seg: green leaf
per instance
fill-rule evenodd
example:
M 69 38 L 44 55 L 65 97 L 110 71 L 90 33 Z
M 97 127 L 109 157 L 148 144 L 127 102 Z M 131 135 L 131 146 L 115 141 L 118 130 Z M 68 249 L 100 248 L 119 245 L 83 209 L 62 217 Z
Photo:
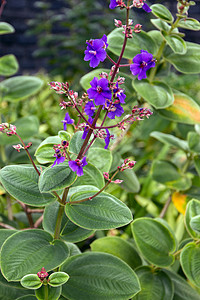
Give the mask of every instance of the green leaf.
M 62 265 L 61 270 L 67 273 L 70 277 L 67 283 L 63 286 L 62 295 L 70 299 L 79 300 L 81 294 L 81 300 L 119 300 L 128 300 L 140 291 L 140 286 L 137 277 L 132 269 L 125 263 L 116 257 L 109 254 L 101 253 L 84 253 L 70 258 Z
M 139 279 L 141 286 L 141 292 L 140 292 L 132 299 L 139 300 L 145 300 L 149 299 L 158 300 L 162 299 L 163 300 L 173 300 L 174 290 L 172 282 L 167 274 L 161 270 L 159 270 L 155 272 L 148 266 L 144 266 L 137 269 L 136 273 Z
M 163 30 L 167 32 L 171 29 L 171 26 L 169 24 L 162 20 L 158 19 L 152 19 L 150 20 L 151 22 L 155 27 L 161 31 Z
M 5 80 L 0 83 L 0 89 L 3 88 L 2 98 L 6 101 L 12 101 L 14 102 L 25 99 L 37 93 L 41 88 L 43 84 L 42 80 L 36 77 L 32 76 L 17 76 Z
M 1 229 L 0 232 L 0 248 L 1 248 L 6 239 L 12 235 L 13 234 L 17 232 L 17 230 L 5 229 Z
M 170 12 L 164 5 L 160 4 L 155 4 L 151 6 L 152 12 L 155 16 L 167 22 L 172 23 L 174 19 L 171 13 Z
M 61 226 L 61 229 L 60 238 L 65 241 L 70 242 L 76 243 L 86 239 L 90 236 L 96 231 L 92 230 L 88 230 L 80 227 L 70 221 L 66 215 L 63 215 Z M 59 203 L 57 201 L 47 206 L 46 207 L 44 212 L 43 225 L 44 230 L 48 232 L 53 235 L 55 231 L 55 229 L 57 218 L 58 211 L 59 207 Z M 73 188 L 69 189 L 69 194 L 71 193 L 70 190 L 75 189 Z
M 48 298 L 46 299 L 51 300 L 56 300 L 60 299 L 60 297 L 62 289 L 61 287 L 52 287 L 48 285 L 44 286 L 44 284 L 41 288 L 35 291 L 36 296 L 38 300 L 44 300 L 46 296 L 44 295 L 46 295 L 45 290 L 46 288 L 48 291 Z
M 165 40 L 170 47 L 174 53 L 181 54 L 185 54 L 187 50 L 186 42 L 180 37 L 174 34 L 174 35 L 172 34 L 168 35 L 168 33 L 164 31 L 162 31 L 162 34 Z
M 109 172 L 110 168 L 112 164 L 112 156 L 111 151 L 104 149 L 96 147 L 92 147 L 91 149 L 90 147 L 87 157 L 89 162 L 91 163 L 102 172 Z
M 28 296 L 23 296 L 16 299 L 17 300 L 37 300 L 37 298 L 33 295 L 26 295 Z
M 157 160 L 153 162 L 152 169 L 152 175 L 153 179 L 160 183 L 161 183 L 172 189 L 182 190 L 186 190 L 191 187 L 192 183 L 190 178 L 186 176 L 188 175 L 186 174 L 181 174 L 178 169 L 176 165 L 175 166 L 172 162 L 161 160 Z
M 185 222 L 186 228 L 188 232 L 192 237 L 196 238 L 200 237 L 200 233 L 196 232 L 191 226 L 191 223 L 190 223 L 193 218 L 200 215 L 200 201 L 195 199 L 191 199 L 193 200 L 190 200 L 188 204 L 187 204 L 185 216 Z
M 193 132 L 189 132 L 187 136 L 188 144 L 191 151 L 196 153 L 200 153 L 200 135 L 195 132 L 191 131 Z
M 80 254 L 81 254 L 81 252 L 77 245 L 76 244 L 67 242 L 67 245 L 69 249 L 70 254 L 69 255 L 70 257 L 73 256 Z
M 171 52 L 164 54 L 165 55 L 165 59 L 170 63 L 179 71 L 186 74 L 197 74 L 199 73 L 200 65 L 200 45 L 194 43 L 188 42 L 186 42 L 187 48 L 187 50 L 185 54 L 179 54 Z
M 188 151 L 188 145 L 186 141 L 180 139 L 175 136 L 156 131 L 154 131 L 149 135 L 152 137 L 153 137 L 163 143 L 183 150 L 184 151 Z
M 69 275 L 67 273 L 63 272 L 56 272 L 52 273 L 49 277 L 49 281 L 48 284 L 53 287 L 57 287 L 62 285 L 66 283 L 68 281 L 69 277 Z
M 181 265 L 184 272 L 187 277 L 191 282 L 192 283 L 198 287 L 200 286 L 200 268 L 198 268 L 200 255 L 200 245 L 197 245 L 193 242 L 186 245 L 181 252 L 180 259 Z
M 75 133 L 72 138 L 69 145 L 69 151 L 73 153 L 78 154 L 81 149 L 82 145 L 83 145 L 84 141 L 82 138 L 83 132 L 79 131 Z
M 158 221 L 153 219 L 147 218 L 139 218 L 134 221 L 131 225 L 134 238 L 136 243 L 138 247 L 145 259 L 146 259 L 151 263 L 157 266 L 166 267 L 170 265 L 174 262 L 174 258 L 172 254 L 176 248 L 176 242 L 173 236 L 166 226 L 165 226 Z
M 199 156 L 195 156 L 194 158 L 194 162 L 195 168 L 199 176 L 200 176 L 200 157 Z
M 31 291 L 23 288 L 20 283 L 16 282 L 8 282 L 2 275 L 0 271 L 0 300 L 14 300 L 18 299 L 18 297 L 29 294 L 31 294 Z
M 11 54 L 7 55 L 6 55 L 0 58 L 0 75 L 3 76 L 10 76 L 15 74 L 18 70 L 19 66 L 17 60 L 15 56 Z
M 152 30 L 148 32 L 148 34 L 154 41 L 157 45 L 159 47 L 160 47 L 163 41 L 163 38 L 160 31 L 156 30 Z
M 168 275 L 172 282 L 174 286 L 174 296 L 173 300 L 189 300 L 187 299 L 195 300 L 199 300 L 199 294 L 188 284 L 186 280 L 182 277 L 171 271 L 164 269 L 163 271 Z
M 18 281 L 24 276 L 31 273 L 37 273 L 43 266 L 47 271 L 47 272 L 59 266 L 64 262 L 69 255 L 69 251 L 67 245 L 63 242 L 59 240 L 53 240 L 53 237 L 48 233 L 42 230 L 36 229 L 26 230 L 16 233 L 7 239 L 3 245 L 1 251 L 1 269 L 3 274 L 8 281 Z
M 138 34 L 133 32 L 133 37 L 132 39 L 128 39 L 124 53 L 123 58 L 132 59 L 135 55 L 139 54 L 141 49 L 146 50 L 154 55 L 157 51 L 157 46 L 153 39 L 145 32 L 141 30 L 140 34 Z M 120 54 L 124 39 L 123 28 L 115 28 L 108 36 L 108 41 L 109 47 L 108 45 L 108 50 L 115 54 L 119 56 Z
M 170 106 L 166 108 L 163 110 L 159 110 L 159 113 L 164 117 L 170 120 L 177 122 L 194 125 L 195 124 L 200 124 L 200 108 L 198 104 L 190 97 L 187 95 L 177 91 L 177 92 L 174 93 L 174 103 Z
M 5 34 L 9 34 L 15 32 L 15 30 L 13 26 L 8 23 L 4 22 L 0 22 L 0 35 Z
M 42 193 L 39 191 L 38 184 L 39 177 L 35 170 L 33 166 L 29 165 L 12 165 L 7 166 L 0 170 L 0 180 L 4 187 L 8 192 L 10 194 L 15 198 L 20 201 L 26 204 L 33 206 L 44 206 L 51 203 L 51 202 L 55 201 L 55 197 L 49 193 Z M 38 168 L 39 172 L 40 170 L 39 166 Z
M 199 234 L 200 234 L 200 215 L 197 216 L 193 217 L 192 216 L 190 223 L 190 225 L 192 229 L 193 230 Z
M 42 283 L 40 279 L 37 275 L 38 274 L 29 274 L 27 275 L 26 275 L 22 278 L 20 282 L 22 286 L 28 289 L 37 289 L 41 287 L 42 285 Z
M 68 163 L 61 163 L 63 164 L 56 165 L 52 168 L 53 167 L 50 167 L 44 170 L 41 174 L 39 178 L 39 189 L 41 193 L 55 191 L 68 187 L 72 185 L 76 179 L 76 174 L 69 168 Z
M 198 20 L 191 18 L 183 18 L 180 20 L 179 21 L 177 25 L 179 27 L 184 28 L 189 30 L 198 31 L 200 30 L 200 24 Z
M 116 178 L 124 181 L 119 185 L 122 186 L 127 192 L 134 193 L 138 193 L 140 189 L 140 184 L 138 179 L 135 173 L 132 169 L 128 169 L 126 170 L 118 173 Z
M 71 134 L 66 131 L 61 130 L 61 131 L 58 132 L 58 136 L 59 136 L 61 140 L 70 141 L 71 139 Z
M 144 80 L 138 81 L 140 80 L 136 79 L 133 82 L 133 86 L 140 96 L 142 97 L 147 101 L 153 106 L 158 109 L 165 108 L 169 106 L 173 103 L 174 99 L 172 91 L 170 87 L 164 83 L 158 81 L 148 82 L 148 80 Z
M 90 245 L 93 252 L 102 252 L 111 254 L 119 258 L 125 262 L 133 269 L 134 269 L 141 265 L 142 263 L 141 259 L 134 247 L 133 248 L 132 244 L 125 240 L 119 237 L 102 237 L 104 238 L 97 239 Z
M 77 178 L 77 179 L 73 185 L 73 186 L 88 185 L 88 184 L 94 186 L 98 187 L 100 190 L 105 184 L 104 178 L 102 174 L 95 166 L 90 163 L 84 167 L 84 175 Z
M 61 138 L 58 136 L 51 136 L 47 138 L 39 145 L 39 146 L 36 151 L 35 154 L 37 161 L 41 164 L 51 163 L 55 161 L 55 157 L 54 156 L 55 152 L 53 148 L 54 145 L 56 144 L 60 144 L 61 142 Z
M 38 133 L 39 129 L 39 121 L 37 117 L 35 116 L 26 116 L 28 117 L 19 118 L 16 122 L 12 123 L 16 126 L 18 135 L 24 140 L 28 139 L 29 140 L 31 139 L 29 138 Z M 0 143 L 1 145 L 5 145 L 19 143 L 19 138 L 15 136 L 10 136 L 10 137 L 5 134 L 1 134 L 0 137 Z
M 84 192 L 78 192 L 72 195 L 70 199 L 70 202 L 66 204 L 65 209 L 66 214 L 72 222 L 84 228 L 97 230 L 95 229 L 103 230 L 110 229 L 123 226 L 131 222 L 132 218 L 132 214 L 128 207 L 125 204 L 115 197 L 109 194 L 103 192 L 91 200 L 88 200 L 84 202 L 73 204 L 74 201 L 78 201 L 92 196 L 96 193 L 90 191 Z

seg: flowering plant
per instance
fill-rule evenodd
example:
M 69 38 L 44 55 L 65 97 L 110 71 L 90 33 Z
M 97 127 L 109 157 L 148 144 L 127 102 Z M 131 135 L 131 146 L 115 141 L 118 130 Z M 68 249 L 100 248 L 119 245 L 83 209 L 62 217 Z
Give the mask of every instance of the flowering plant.
M 146 186 L 153 181 L 166 187 L 164 191 L 169 197 L 160 213 L 159 217 L 150 209 L 144 217 L 133 218 L 134 207 L 128 206 L 111 192 L 104 192 L 113 185 L 120 184 L 126 186 L 126 179 L 132 180 L 129 189 L 136 194 L 140 191 L 140 184 L 133 170 L 137 164 L 133 158 L 115 157 L 114 152 L 130 128 L 139 121 L 151 122 L 152 113 L 163 116 L 175 122 L 195 124 L 200 122 L 196 114 L 200 112 L 200 107 L 188 96 L 172 89 L 162 78 L 171 64 L 179 71 L 185 73 L 199 73 L 200 58 L 197 54 L 198 45 L 184 41 L 178 28 L 199 29 L 199 22 L 187 17 L 187 11 L 194 2 L 179 0 L 177 17 L 175 21 L 168 9 L 159 3 L 150 6 L 143 0 L 126 1 L 110 0 L 110 9 L 120 9 L 126 12 L 125 24 L 120 20 L 115 20 L 116 29 L 107 36 L 86 41 L 84 60 L 89 63 L 90 67 L 95 68 L 107 58 L 112 64 L 110 69 L 96 69 L 81 78 L 81 84 L 85 91 L 81 96 L 71 89 L 68 82 L 49 82 L 50 88 L 61 96 L 60 108 L 67 111 L 61 122 L 64 128 L 55 136 L 49 136 L 39 145 L 35 153 L 37 164 L 29 152 L 30 144 L 26 144 L 18 131 L 17 126 L 7 123 L 0 124 L 0 131 L 9 138 L 17 137 L 21 144 L 13 146 L 18 152 L 25 150 L 30 160 L 31 165 L 8 165 L 0 170 L 0 179 L 4 188 L 22 207 L 28 219 L 30 229 L 18 230 L 14 227 L 0 230 L 1 252 L 1 271 L 3 276 L 9 283 L 9 289 L 16 289 L 12 282 L 20 280 L 24 294 L 28 288 L 30 296 L 35 289 L 33 299 L 128 299 L 159 299 L 186 299 L 190 296 L 194 300 L 199 298 L 198 292 L 175 272 L 176 266 L 174 262 L 180 254 L 181 267 L 186 276 L 194 286 L 199 287 L 199 271 L 196 266 L 199 262 L 199 232 L 200 208 L 198 199 L 189 199 L 185 216 L 185 223 L 190 239 L 178 241 L 173 229 L 163 219 L 171 201 L 179 195 L 185 196 L 192 186 L 192 173 L 187 172 L 190 162 L 194 160 L 196 171 L 199 175 L 199 143 L 195 140 L 200 131 L 198 127 L 188 135 L 188 140 L 184 141 L 174 136 L 155 131 L 150 135 L 169 146 L 174 146 L 185 152 L 187 160 L 180 171 L 176 164 L 161 158 L 164 150 L 153 164 Z M 158 30 L 147 33 L 141 30 L 141 24 L 136 24 L 130 19 L 131 9 L 141 9 L 157 17 L 152 22 Z M 94 239 L 90 252 L 81 253 L 76 244 L 107 230 L 112 235 Z M 115 235 L 115 228 L 129 228 L 134 239 L 133 243 Z M 32 215 L 37 208 L 42 209 L 42 216 L 34 222 Z M 136 197 L 142 206 L 146 198 Z M 120 72 L 122 68 L 129 68 L 129 74 Z M 117 60 L 109 56 L 108 51 L 117 56 Z M 76 112 L 74 119 L 70 115 L 71 110 Z M 73 134 L 69 133 L 69 128 L 74 128 Z M 37 228 L 42 222 L 43 230 Z M 128 63 L 123 63 L 122 59 L 128 59 Z M 16 299 L 23 299 L 22 294 Z M 136 91 L 138 96 L 132 97 Z M 148 192 L 143 189 L 143 195 Z M 183 110 L 187 107 L 187 113 Z

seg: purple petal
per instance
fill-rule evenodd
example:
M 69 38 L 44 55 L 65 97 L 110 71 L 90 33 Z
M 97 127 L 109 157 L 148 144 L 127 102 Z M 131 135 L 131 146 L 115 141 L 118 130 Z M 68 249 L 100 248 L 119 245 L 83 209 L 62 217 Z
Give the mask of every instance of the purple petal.
M 94 54 L 90 61 L 90 65 L 89 63 L 90 67 L 94 68 L 98 66 L 100 62 L 100 61 Z
M 112 94 L 110 90 L 106 90 L 108 91 L 103 91 L 101 94 L 103 97 L 107 99 L 111 99 L 112 98 Z
M 142 7 L 144 11 L 145 10 L 148 14 L 149 13 L 152 11 L 150 7 L 145 3 L 144 3 Z
M 145 51 L 141 52 L 141 60 L 147 62 L 151 61 L 153 59 L 153 55 L 152 54 L 147 52 L 148 51 Z
M 138 80 L 146 79 L 147 78 L 146 71 L 145 69 L 141 69 L 139 74 L 138 75 Z
M 91 86 L 96 89 L 96 88 L 98 84 L 98 78 L 96 77 L 94 77 L 92 81 L 90 83 Z
M 68 162 L 69 166 L 73 172 L 76 172 L 78 167 L 76 161 L 70 161 Z
M 113 8 L 117 7 L 118 3 L 117 4 L 116 0 L 111 0 L 110 3 L 109 8 L 111 9 L 115 9 Z
M 106 49 L 108 47 L 107 38 L 108 37 L 104 34 L 102 38 L 103 42 L 104 41 Z
M 83 174 L 83 168 L 81 166 L 77 166 L 77 176 L 82 176 Z
M 98 105 L 104 105 L 106 100 L 101 94 L 97 94 L 97 95 L 94 100 L 95 104 Z
M 99 61 L 103 62 L 106 58 L 106 53 L 105 49 L 101 48 L 103 49 L 98 50 L 96 56 L 97 57 Z
M 101 39 L 95 39 L 93 42 L 93 46 L 92 44 L 93 49 L 97 51 L 98 50 L 104 46 L 104 41 Z
M 87 135 L 89 129 L 87 128 L 85 128 L 82 136 L 82 139 L 85 139 Z
M 98 85 L 102 87 L 103 90 L 108 88 L 108 80 L 104 78 L 102 78 L 98 81 Z
M 82 162 L 82 167 L 83 167 L 88 164 L 86 160 L 86 157 L 83 157 Z
M 131 64 L 130 69 L 132 74 L 135 76 L 140 73 L 141 67 L 140 69 L 140 65 L 136 64 Z

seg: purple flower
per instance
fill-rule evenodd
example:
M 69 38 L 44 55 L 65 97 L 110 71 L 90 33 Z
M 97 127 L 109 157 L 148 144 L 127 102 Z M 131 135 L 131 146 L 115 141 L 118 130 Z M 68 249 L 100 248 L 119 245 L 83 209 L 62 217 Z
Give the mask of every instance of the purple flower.
M 150 68 L 155 67 L 155 59 L 153 59 L 153 55 L 147 51 L 143 50 L 141 50 L 141 53 L 136 55 L 133 59 L 133 63 L 130 67 L 130 69 L 133 75 L 138 75 L 138 80 L 144 79 L 147 78 L 146 72 L 150 69 Z
M 64 130 L 68 129 L 67 128 L 67 124 L 73 124 L 74 122 L 74 120 L 70 118 L 69 114 L 67 113 L 65 114 L 65 118 L 66 119 L 62 120 Z
M 111 9 L 115 9 L 118 5 L 117 0 L 111 0 L 110 3 L 109 8 Z
M 96 105 L 104 105 L 106 100 L 107 99 L 111 99 L 112 95 L 112 94 L 108 86 L 108 80 L 104 78 L 99 79 L 99 81 L 97 77 L 93 77 L 95 78 L 90 82 L 91 86 L 91 88 L 87 90 L 88 95 L 90 99 L 94 99 Z
M 88 164 L 86 160 L 86 157 L 85 157 L 81 160 L 77 159 L 73 161 L 70 161 L 68 162 L 69 166 L 73 172 L 77 172 L 77 176 L 82 176 L 83 174 L 83 167 Z
M 82 139 L 85 139 L 89 130 L 89 126 L 87 124 L 84 129 L 83 136 L 82 134 Z M 88 121 L 91 125 L 93 121 L 93 120 L 90 116 L 88 119 Z
M 60 152 L 59 153 L 54 155 L 56 158 L 56 159 L 51 167 L 53 167 L 57 164 L 58 166 L 59 164 L 64 162 L 65 161 L 65 157 L 63 156 L 62 155 Z
M 94 112 L 96 109 L 96 108 L 93 101 L 90 101 L 86 103 L 85 108 L 84 110 L 87 115 L 91 117 L 93 116 Z
M 119 103 L 113 103 L 111 107 L 111 112 L 110 110 L 107 116 L 111 119 L 115 119 L 116 116 L 119 117 L 124 113 L 124 110 Z
M 87 47 L 84 53 L 85 53 L 84 61 L 90 61 L 90 67 L 92 67 L 94 68 L 98 66 L 101 60 L 102 63 L 106 58 L 106 52 L 105 50 L 108 46 L 107 41 L 107 37 L 106 35 L 102 35 L 104 36 L 100 39 L 92 39 L 87 42 L 86 41 Z
M 113 91 L 115 95 L 115 98 L 118 98 L 120 101 L 120 103 L 125 103 L 125 101 L 124 101 L 126 97 L 126 96 L 123 92 L 125 91 L 122 89 L 118 88 L 118 82 L 116 85 L 116 89 L 113 90 L 115 91 Z
M 142 9 L 146 11 L 148 13 L 150 13 L 152 10 L 145 2 L 142 7 Z
M 105 145 L 104 149 L 108 149 L 108 148 L 110 141 L 111 136 L 108 129 L 106 129 L 107 135 L 105 139 Z

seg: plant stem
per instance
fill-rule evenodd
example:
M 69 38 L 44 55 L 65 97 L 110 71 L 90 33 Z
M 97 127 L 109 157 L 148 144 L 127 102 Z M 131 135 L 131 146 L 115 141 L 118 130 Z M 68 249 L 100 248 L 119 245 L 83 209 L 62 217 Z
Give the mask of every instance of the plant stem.
M 44 285 L 44 300 L 48 300 L 48 285 L 46 285 L 48 284 Z
M 60 206 L 59 204 L 59 209 L 58 211 L 56 223 L 54 235 L 54 239 L 59 239 L 60 235 L 60 231 L 61 227 L 62 218 L 64 211 L 65 205 L 64 207 L 66 200 L 69 188 L 66 188 L 64 191 L 63 196 L 61 202 Z
M 160 218 L 164 218 L 165 215 L 168 209 L 171 202 L 171 195 L 166 202 L 159 216 Z

